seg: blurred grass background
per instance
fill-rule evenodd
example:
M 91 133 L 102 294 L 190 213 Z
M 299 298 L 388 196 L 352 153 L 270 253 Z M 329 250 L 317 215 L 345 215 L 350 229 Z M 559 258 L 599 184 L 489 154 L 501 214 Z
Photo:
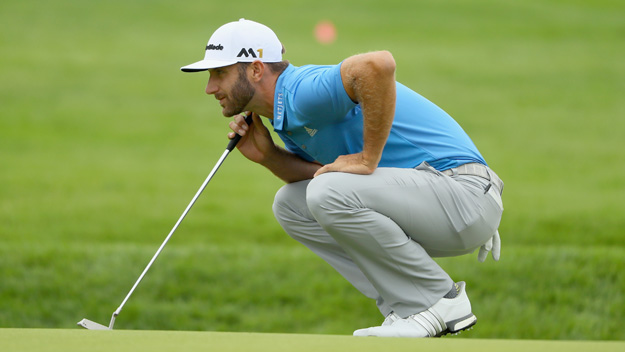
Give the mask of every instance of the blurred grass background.
M 474 255 L 439 261 L 456 280 L 465 280 L 479 324 L 463 337 L 491 338 L 624 340 L 625 300 L 624 177 L 625 5 L 618 0 L 438 1 L 363 0 L 331 1 L 152 1 L 4 0 L 0 6 L 0 327 L 72 328 L 83 316 L 105 324 L 165 237 L 225 148 L 228 121 L 222 117 L 217 102 L 203 93 L 208 74 L 181 74 L 179 67 L 200 59 L 209 36 L 219 25 L 245 17 L 271 26 L 287 48 L 286 58 L 296 65 L 336 63 L 350 55 L 373 50 L 390 49 L 398 63 L 397 79 L 437 103 L 460 122 L 490 164 L 505 181 L 502 261 L 479 264 Z M 350 334 L 356 328 L 380 324 L 378 310 L 322 261 L 286 236 L 273 218 L 270 206 L 281 182 L 235 153 L 231 154 L 127 304 L 115 327 L 122 329 L 159 329 Z M 323 19 L 336 23 L 338 40 L 327 46 L 314 41 L 313 26 Z

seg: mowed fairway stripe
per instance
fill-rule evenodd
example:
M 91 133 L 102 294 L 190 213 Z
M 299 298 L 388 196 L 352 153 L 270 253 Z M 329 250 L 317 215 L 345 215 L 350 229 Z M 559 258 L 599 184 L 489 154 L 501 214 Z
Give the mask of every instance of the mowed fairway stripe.
M 353 336 L 252 333 L 200 332 L 172 331 L 140 331 L 136 330 L 92 331 L 77 329 L 0 329 L 0 344 L 2 351 L 39 352 L 51 351 L 74 352 L 89 352 L 107 351 L 125 352 L 148 351 L 152 352 L 167 351 L 254 351 L 265 352 L 296 351 L 300 352 L 337 351 L 343 352 L 350 351 L 366 352 L 371 351 L 391 351 L 398 350 L 411 351 L 446 352 L 450 351 L 477 352 L 501 351 L 512 352 L 551 352 L 555 351 L 580 352 L 595 351 L 608 352 L 625 351 L 625 342 L 607 341 L 555 341 L 466 339 L 455 337 L 435 339 L 365 338 L 357 338 Z

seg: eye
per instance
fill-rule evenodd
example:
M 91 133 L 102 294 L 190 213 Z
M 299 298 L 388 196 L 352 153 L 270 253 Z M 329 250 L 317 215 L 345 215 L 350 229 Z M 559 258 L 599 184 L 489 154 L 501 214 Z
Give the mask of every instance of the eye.
M 211 76 L 213 76 L 217 77 L 222 75 L 224 71 L 220 68 L 215 68 L 217 69 L 210 69 L 209 72 Z

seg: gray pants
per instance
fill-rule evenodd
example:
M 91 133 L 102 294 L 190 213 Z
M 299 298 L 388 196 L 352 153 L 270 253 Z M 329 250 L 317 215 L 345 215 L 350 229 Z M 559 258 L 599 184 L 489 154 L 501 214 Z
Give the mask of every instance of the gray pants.
M 385 316 L 392 312 L 404 317 L 423 311 L 432 306 L 452 288 L 453 280 L 431 257 L 456 256 L 473 252 L 493 236 L 499 225 L 503 209 L 498 188 L 492 187 L 485 193 L 489 181 L 478 176 L 466 175 L 447 176 L 424 164 L 414 169 L 378 168 L 372 175 L 360 175 L 344 173 L 325 173 L 313 179 L 284 185 L 276 194 L 273 210 L 278 222 L 290 236 L 306 246 L 328 263 L 364 295 L 375 300 L 381 313 Z

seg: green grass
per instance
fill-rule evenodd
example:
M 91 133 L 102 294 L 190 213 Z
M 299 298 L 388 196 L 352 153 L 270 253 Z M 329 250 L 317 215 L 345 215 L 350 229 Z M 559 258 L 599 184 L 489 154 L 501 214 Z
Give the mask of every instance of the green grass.
M 460 349 L 470 352 L 484 352 L 499 351 L 522 352 L 530 350 L 538 352 L 561 351 L 579 352 L 593 350 L 599 350 L 607 352 L 622 351 L 624 342 L 586 341 L 579 342 L 563 341 L 529 341 L 468 339 L 383 339 L 325 335 L 276 334 L 158 331 L 91 331 L 48 329 L 0 329 L 0 338 L 3 342 L 3 346 L 9 350 L 27 352 L 35 351 L 42 352 L 62 350 L 66 352 L 83 351 L 87 348 L 91 351 L 135 351 L 139 348 L 155 352 L 177 350 L 198 350 L 279 352 L 296 350 L 304 352 L 315 351 L 360 351 L 364 352 L 386 350 L 411 350 L 416 349 L 436 352 Z
M 202 245 L 186 246 L 175 244 L 167 248 L 131 298 L 115 324 L 118 329 L 241 331 L 351 334 L 354 326 L 367 326 L 380 322 L 375 307 L 304 248 L 279 245 Z M 537 248 L 519 246 L 508 250 L 502 263 L 477 265 L 474 257 L 447 259 L 443 263 L 453 275 L 473 283 L 468 287 L 475 313 L 479 318 L 478 327 L 462 336 L 482 338 L 501 336 L 508 338 L 577 339 L 587 333 L 587 325 L 594 328 L 592 339 L 611 339 L 622 334 L 619 324 L 605 322 L 618 321 L 625 308 L 622 292 L 618 290 L 618 261 L 625 256 L 625 250 L 614 248 Z M 116 244 L 86 248 L 82 245 L 48 246 L 36 249 L 13 245 L 12 250 L 23 254 L 9 262 L 12 253 L 0 251 L 0 265 L 7 289 L 0 305 L 0 312 L 15 311 L 25 326 L 33 327 L 48 326 L 71 328 L 83 317 L 108 325 L 110 317 L 153 254 L 155 246 Z M 556 268 L 558 275 L 545 275 L 536 267 L 536 256 L 540 257 L 545 268 Z M 3 320 L 1 326 L 14 326 L 11 321 Z
M 181 74 L 179 67 L 201 58 L 203 45 L 217 26 L 244 16 L 271 25 L 287 47 L 287 58 L 296 65 L 334 63 L 354 53 L 380 49 L 392 50 L 398 64 L 397 79 L 439 104 L 464 126 L 490 164 L 505 181 L 502 261 L 479 264 L 474 256 L 439 260 L 456 280 L 465 280 L 479 324 L 462 337 L 482 339 L 552 339 L 625 340 L 621 322 L 625 319 L 624 156 L 625 104 L 621 101 L 625 85 L 623 3 L 618 1 L 398 1 L 363 1 L 271 2 L 129 1 L 85 2 L 70 0 L 44 2 L 7 0 L 0 4 L 0 264 L 0 328 L 71 328 L 83 317 L 106 323 L 190 200 L 226 146 L 227 123 L 214 100 L 203 93 L 206 74 Z M 124 309 L 116 324 L 119 329 L 192 330 L 343 334 L 381 321 L 374 304 L 362 297 L 318 258 L 288 238 L 273 219 L 270 206 L 280 181 L 234 152 L 226 161 Z M 313 41 L 312 26 L 324 18 L 336 22 L 339 41 L 326 47 Z

